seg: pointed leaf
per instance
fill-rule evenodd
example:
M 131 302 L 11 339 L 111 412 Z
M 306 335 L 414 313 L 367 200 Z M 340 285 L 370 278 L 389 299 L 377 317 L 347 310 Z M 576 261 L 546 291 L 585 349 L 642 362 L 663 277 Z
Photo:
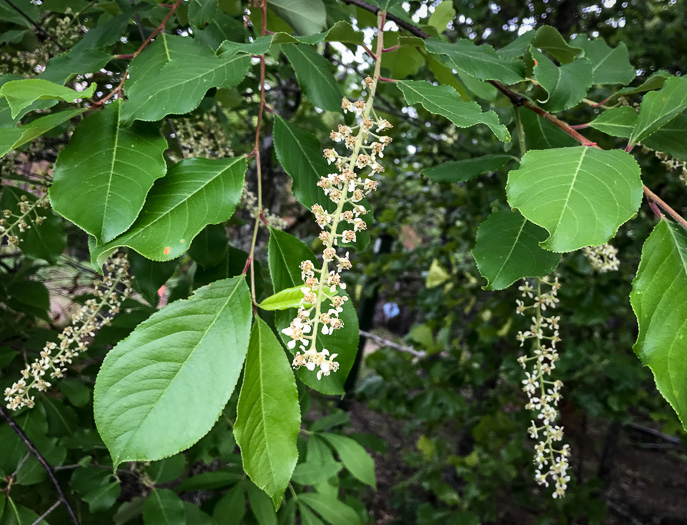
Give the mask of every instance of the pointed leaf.
M 265 492 L 259 489 L 255 484 L 248 482 L 246 486 L 248 498 L 251 510 L 254 516 L 257 521 L 258 525 L 277 525 L 278 522 L 275 510 L 272 502 Z
M 644 93 L 648 91 L 657 90 L 663 87 L 666 80 L 673 77 L 673 75 L 667 71 L 663 70 L 658 70 L 652 74 L 649 78 L 636 87 L 627 87 L 620 90 L 614 94 L 618 96 L 623 95 L 632 95 Z
M 188 6 L 188 14 L 190 22 L 196 27 L 202 29 L 211 22 L 217 11 L 217 0 L 191 0 Z
M 14 80 L 4 83 L 0 89 L 0 96 L 5 98 L 10 107 L 12 119 L 17 117 L 22 109 L 29 107 L 32 103 L 38 100 L 60 100 L 72 103 L 79 99 L 91 98 L 95 92 L 96 84 L 92 83 L 89 88 L 83 91 L 77 91 L 46 80 L 38 79 L 24 79 L 22 80 Z
M 140 123 L 127 128 L 120 127 L 119 121 L 121 101 L 109 105 L 103 110 L 88 117 L 79 123 L 68 145 L 59 153 L 55 166 L 50 194 L 52 205 L 55 210 L 94 237 L 101 243 L 106 243 L 125 231 L 133 224 L 143 207 L 146 196 L 156 180 L 165 175 L 166 165 L 163 154 L 168 144 L 156 126 Z
M 642 198 L 642 186 L 639 167 L 633 157 L 624 151 L 617 150 L 607 151 L 582 146 L 578 147 L 529 151 L 522 159 L 520 169 L 509 173 L 507 187 L 508 201 L 512 208 L 516 208 L 530 221 L 545 228 L 551 236 L 540 245 L 545 249 L 556 252 L 574 251 L 585 246 L 595 246 L 606 242 L 615 235 L 617 229 L 637 212 Z
M 281 345 L 267 324 L 256 316 L 251 336 L 246 362 L 242 388 L 239 396 L 234 434 L 240 448 L 244 470 L 255 484 L 270 496 L 277 509 L 299 458 L 296 442 L 300 429 L 301 418 L 296 383 L 290 364 Z
M 335 112 L 341 112 L 342 95 L 338 83 L 332 74 L 330 62 L 309 45 L 295 44 L 282 45 L 281 50 L 286 56 L 294 70 L 299 84 L 308 99 L 316 106 L 324 110 Z
M 572 62 L 582 54 L 583 50 L 579 47 L 575 47 L 568 44 L 558 31 L 557 29 L 551 26 L 542 26 L 537 30 L 532 42 L 533 46 L 544 51 L 557 60 L 560 64 L 566 64 Z
M 448 183 L 466 182 L 473 179 L 479 175 L 497 170 L 514 157 L 507 155 L 485 155 L 479 157 L 449 162 L 434 167 L 423 169 L 422 173 L 435 182 Z
M 52 82 L 63 84 L 75 76 L 84 74 L 97 72 L 108 64 L 113 58 L 112 53 L 101 49 L 87 48 L 72 48 L 69 52 L 61 54 L 48 60 L 45 71 L 38 77 Z
M 683 426 L 687 431 L 687 347 L 685 343 L 687 339 L 687 303 L 684 299 L 687 293 L 687 235 L 681 227 L 664 219 L 656 226 L 644 245 L 639 267 L 630 296 L 632 307 L 638 320 L 639 334 L 633 349 L 644 365 L 652 370 L 659 391 L 676 412 Z
M 523 61 L 515 61 L 503 58 L 497 54 L 491 46 L 485 45 L 476 45 L 471 40 L 461 39 L 454 43 L 449 43 L 434 39 L 427 39 L 425 43 L 426 48 L 430 53 L 443 54 L 451 60 L 453 67 L 481 80 L 497 80 L 505 84 L 513 84 L 524 80 L 525 68 Z
M 323 438 L 336 452 L 344 466 L 353 476 L 361 482 L 376 488 L 376 479 L 375 474 L 374 461 L 361 444 L 349 437 L 336 434 L 322 433 L 318 436 Z
M 498 116 L 492 111 L 482 112 L 481 107 L 475 102 L 464 102 L 455 90 L 447 86 L 435 86 L 423 81 L 398 81 L 397 85 L 402 92 L 408 104 L 415 104 L 419 103 L 428 111 L 448 118 L 456 126 L 461 128 L 470 127 L 477 124 L 486 124 L 494 133 L 498 139 L 504 142 L 510 141 L 510 135 L 506 127 L 499 123 Z
M 630 139 L 631 144 L 640 142 L 668 123 L 687 107 L 687 77 L 673 77 L 666 80 L 663 86 L 660 90 L 647 93 L 644 97 L 641 104 L 637 123 Z
M 631 82 L 636 76 L 636 72 L 629 60 L 629 54 L 626 46 L 622 41 L 616 48 L 611 48 L 603 39 L 599 38 L 589 41 L 586 35 L 579 35 L 571 42 L 576 46 L 578 46 L 584 49 L 585 55 L 592 63 L 594 84 L 620 84 L 625 85 Z
M 637 110 L 629 106 L 621 106 L 606 110 L 589 124 L 592 127 L 609 135 L 618 137 L 629 138 L 634 128 L 638 118 Z
M 560 255 L 542 249 L 539 243 L 547 238 L 547 231 L 528 221 L 517 211 L 500 211 L 491 214 L 478 228 L 473 255 L 481 275 L 489 281 L 485 289 L 500 290 L 508 287 L 519 279 L 531 277 L 543 277 L 551 273 L 560 262 Z
M 173 455 L 191 446 L 211 429 L 232 393 L 239 376 L 247 350 L 251 315 L 251 298 L 243 276 L 213 283 L 196 291 L 190 299 L 177 301 L 164 308 L 139 325 L 129 337 L 118 344 L 106 357 L 97 378 L 94 393 L 94 414 L 98 430 L 112 456 L 114 467 L 124 461 L 152 461 Z
M 549 59 L 535 48 L 531 48 L 531 53 L 536 62 L 534 69 L 534 74 L 541 87 L 546 90 L 549 96 L 543 105 L 549 112 L 556 112 L 573 107 L 583 100 L 592 84 L 593 78 L 591 62 L 585 58 L 578 59 L 568 64 L 557 66 Z
M 499 56 L 506 59 L 517 59 L 523 56 L 529 51 L 532 41 L 536 35 L 536 31 L 530 30 L 517 37 L 516 39 L 504 47 L 495 51 Z
M 268 6 L 272 9 L 292 27 L 300 35 L 308 35 L 322 31 L 326 26 L 326 13 L 325 6 L 322 0 L 268 0 Z
M 237 158 L 211 159 L 196 158 L 186 159 L 172 167 L 166 176 L 155 183 L 148 196 L 140 214 L 129 230 L 109 243 L 95 246 L 91 251 L 92 260 L 98 267 L 119 246 L 128 246 L 151 260 L 162 261 L 171 260 L 186 252 L 193 239 L 207 225 L 223 222 L 232 216 L 242 193 L 244 176 L 247 168 L 245 156 Z
M 303 302 L 304 294 L 302 290 L 304 285 L 297 285 L 297 286 L 281 290 L 275 294 L 263 300 L 259 305 L 261 309 L 269 311 L 284 310 L 291 308 L 297 308 L 301 306 L 308 308 L 312 305 Z
M 10 151 L 15 149 L 31 141 L 35 138 L 81 114 L 87 110 L 84 108 L 79 108 L 55 113 L 42 117 L 36 119 L 27 124 L 13 128 L 0 128 L 0 158 Z
M 129 122 L 134 120 L 157 121 L 170 114 L 185 114 L 196 108 L 210 88 L 233 88 L 245 77 L 250 65 L 250 58 L 243 53 L 225 54 L 219 57 L 207 46 L 188 37 L 170 36 L 163 33 L 143 52 L 133 60 L 129 69 L 130 78 L 125 84 L 125 92 L 128 98 L 122 109 L 122 121 Z
M 301 493 L 298 498 L 299 503 L 303 503 L 307 505 L 321 516 L 325 521 L 331 525 L 357 525 L 361 524 L 360 518 L 355 510 L 337 499 L 333 499 L 324 494 L 316 493 Z
M 684 137 L 687 137 L 687 113 L 682 113 L 661 128 L 650 136 L 642 140 L 642 144 L 650 148 L 667 154 L 675 158 L 683 161 L 687 161 L 687 142 Z
M 144 525 L 185 525 L 186 521 L 184 503 L 174 492 L 168 489 L 154 488 L 145 501 L 142 510 Z
M 238 483 L 228 491 L 215 505 L 213 511 L 213 516 L 219 525 L 231 525 L 234 523 L 243 523 L 243 519 L 246 511 L 246 498 L 243 483 Z

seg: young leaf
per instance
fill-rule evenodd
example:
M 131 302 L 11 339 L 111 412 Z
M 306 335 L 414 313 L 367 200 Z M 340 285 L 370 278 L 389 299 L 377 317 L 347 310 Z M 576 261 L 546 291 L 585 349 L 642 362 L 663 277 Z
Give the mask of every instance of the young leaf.
M 619 227 L 637 212 L 642 198 L 642 186 L 639 167 L 633 157 L 624 151 L 616 150 L 607 151 L 588 147 L 579 147 L 529 151 L 523 158 L 519 170 L 509 172 L 507 187 L 508 201 L 512 208 L 516 208 L 530 221 L 545 228 L 551 236 L 540 245 L 545 249 L 556 252 L 574 251 L 585 246 L 595 246 L 606 242 L 615 235 Z
M 128 98 L 122 109 L 122 120 L 129 123 L 134 120 L 157 121 L 170 114 L 185 114 L 196 108 L 210 88 L 233 88 L 245 77 L 250 65 L 250 57 L 242 53 L 226 54 L 219 57 L 207 46 L 188 37 L 172 36 L 162 33 L 155 42 L 133 60 L 129 69 L 130 78 L 125 84 L 125 92 Z
M 609 135 L 618 137 L 629 138 L 637 121 L 638 115 L 636 110 L 629 106 L 621 106 L 606 110 L 589 124 L 590 126 Z
M 346 436 L 335 434 L 322 433 L 318 435 L 325 440 L 336 452 L 344 466 L 353 476 L 361 482 L 376 488 L 376 481 L 374 465 L 374 460 L 358 442 L 351 438 Z
M 415 104 L 419 103 L 428 111 L 448 118 L 456 126 L 461 128 L 470 127 L 477 124 L 486 124 L 494 133 L 501 142 L 510 142 L 510 135 L 506 127 L 499 123 L 498 116 L 492 111 L 482 112 L 481 107 L 475 102 L 464 102 L 455 90 L 447 86 L 435 86 L 424 81 L 399 81 L 396 85 L 400 88 L 408 104 Z
M 544 106 L 549 112 L 556 112 L 573 107 L 584 99 L 593 81 L 592 66 L 590 61 L 585 58 L 578 59 L 568 64 L 557 66 L 549 59 L 535 48 L 531 47 L 531 53 L 536 62 L 534 69 L 535 76 L 542 88 L 546 90 L 549 96 Z
M 663 86 L 660 90 L 647 93 L 644 97 L 641 104 L 637 123 L 629 141 L 634 144 L 649 136 L 673 119 L 687 107 L 687 77 L 673 77 L 666 80 Z
M 145 501 L 142 510 L 144 525 L 157 525 L 161 524 L 168 525 L 186 525 L 184 502 L 174 492 L 168 489 L 154 488 Z
M 519 279 L 530 277 L 543 277 L 551 273 L 561 260 L 559 255 L 543 249 L 538 244 L 546 239 L 547 231 L 528 221 L 517 211 L 499 211 L 491 214 L 478 228 L 473 255 L 481 275 L 486 278 L 488 283 L 485 289 L 500 290 L 508 287 Z
M 60 100 L 72 103 L 79 99 L 88 98 L 92 97 L 96 88 L 96 84 L 92 83 L 89 88 L 83 91 L 78 91 L 41 79 L 23 79 L 6 82 L 0 89 L 0 97 L 4 97 L 9 105 L 12 118 L 17 117 L 22 109 L 29 107 L 32 103 L 38 100 Z
M 251 317 L 250 293 L 242 276 L 213 283 L 200 289 L 188 300 L 175 301 L 139 325 L 128 338 L 120 342 L 106 357 L 97 378 L 94 393 L 94 412 L 97 428 L 111 455 L 115 467 L 124 461 L 152 461 L 173 455 L 191 446 L 210 430 L 231 395 L 240 373 L 248 346 Z
M 121 101 L 118 100 L 80 122 L 67 146 L 59 154 L 55 165 L 50 195 L 54 210 L 96 238 L 99 243 L 107 243 L 126 230 L 133 224 L 143 207 L 146 197 L 154 182 L 165 175 L 166 165 L 163 154 L 168 144 L 157 128 L 150 124 L 139 123 L 127 128 L 120 127 Z
M 446 183 L 450 183 L 465 182 L 473 179 L 479 175 L 497 170 L 514 157 L 507 155 L 484 155 L 479 157 L 449 162 L 434 167 L 423 169 L 422 173 L 435 182 Z
M 234 434 L 241 451 L 244 470 L 255 484 L 270 496 L 276 509 L 280 506 L 283 494 L 290 480 L 298 459 L 296 443 L 300 428 L 301 417 L 296 384 L 292 369 L 281 345 L 267 324 L 256 316 L 251 336 L 246 361 L 242 388 L 239 396 Z
M 274 10 L 276 14 L 282 18 L 300 35 L 309 35 L 323 30 L 326 26 L 326 13 L 325 6 L 322 0 L 268 0 L 269 7 Z
M 630 296 L 630 300 L 639 325 L 639 335 L 633 349 L 644 365 L 651 369 L 658 389 L 676 412 L 684 428 L 687 429 L 687 354 L 685 343 L 687 339 L 687 304 L 684 300 L 687 290 L 687 235 L 681 227 L 664 219 L 660 221 L 644 244 L 640 263 Z
M 290 288 L 284 289 L 263 300 L 259 305 L 260 308 L 267 311 L 273 311 L 284 310 L 292 308 L 298 308 L 299 306 L 310 307 L 311 305 L 303 302 L 304 293 L 303 293 L 302 289 L 304 285 L 301 284 Z
M 155 183 L 148 196 L 139 216 L 128 231 L 108 243 L 94 246 L 90 255 L 95 266 L 102 266 L 103 261 L 120 246 L 128 246 L 151 260 L 166 261 L 176 258 L 185 253 L 195 236 L 207 225 L 223 222 L 232 216 L 241 195 L 247 164 L 245 157 L 237 158 L 211 159 L 196 158 L 186 159 L 172 167 L 166 176 Z
M 584 51 L 587 58 L 592 62 L 593 78 L 595 84 L 620 84 L 625 85 L 631 82 L 636 76 L 636 72 L 629 60 L 629 54 L 626 45 L 622 41 L 617 47 L 612 48 L 601 38 L 597 38 L 589 41 L 586 35 L 579 35 L 571 42 L 576 46 L 581 47 Z
M 359 516 L 355 510 L 337 499 L 333 499 L 326 495 L 318 493 L 301 493 L 298 498 L 299 503 L 303 503 L 319 514 L 325 521 L 331 525 L 360 525 L 361 523 Z
M 469 40 L 461 39 L 454 43 L 449 43 L 436 39 L 429 39 L 424 42 L 429 53 L 442 54 L 450 59 L 454 68 L 463 71 L 467 74 L 481 80 L 497 80 L 505 84 L 514 84 L 524 80 L 525 68 L 523 61 L 515 61 L 503 58 L 497 54 L 491 46 L 485 45 L 478 46 Z
M 339 85 L 330 70 L 330 62 L 309 45 L 295 44 L 282 45 L 281 50 L 286 56 L 294 70 L 299 84 L 307 97 L 315 106 L 327 111 L 337 112 L 341 111 L 342 94 Z

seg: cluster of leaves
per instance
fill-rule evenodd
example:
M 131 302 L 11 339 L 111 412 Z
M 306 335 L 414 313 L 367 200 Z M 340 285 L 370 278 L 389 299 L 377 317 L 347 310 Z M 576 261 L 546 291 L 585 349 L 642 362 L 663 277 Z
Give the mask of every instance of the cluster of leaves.
M 323 395 L 344 395 L 358 349 L 358 320 L 351 300 L 340 315 L 345 327 L 329 337 L 326 348 L 339 356 L 339 371 L 318 381 L 307 368 L 294 373 L 280 337 L 299 302 L 302 260 L 316 261 L 312 247 L 292 234 L 270 228 L 255 251 L 255 236 L 237 211 L 256 152 L 276 188 L 292 180 L 293 197 L 274 190 L 272 209 L 289 206 L 296 216 L 326 199 L 317 182 L 330 171 L 321 149 L 329 130 L 341 122 L 341 94 L 359 95 L 363 70 L 331 65 L 358 50 L 375 20 L 367 10 L 327 1 L 273 0 L 266 9 L 213 0 L 156 4 L 31 3 L 1 4 L 3 39 L 15 53 L 60 38 L 49 16 L 61 12 L 81 31 L 71 49 L 29 69 L 16 64 L 0 80 L 0 151 L 16 184 L 3 187 L 2 209 L 14 210 L 22 199 L 38 201 L 28 184 L 48 184 L 52 211 L 38 210 L 43 223 L 20 233 L 2 274 L 2 388 L 56 336 L 47 282 L 73 280 L 69 293 L 78 296 L 90 264 L 97 269 L 117 250 L 128 250 L 138 294 L 90 343 L 90 360 L 77 364 L 79 378 L 56 382 L 57 389 L 15 419 L 78 500 L 83 522 L 226 522 L 351 524 L 370 520 L 363 487 L 376 485 L 373 462 L 361 443 L 383 450 L 367 437 L 333 431 L 349 419 L 339 411 L 309 424 L 310 388 Z M 577 250 L 616 239 L 629 256 L 648 235 L 630 297 L 641 329 L 634 350 L 655 375 L 657 387 L 684 423 L 687 416 L 683 338 L 687 313 L 680 298 L 687 286 L 687 235 L 679 224 L 662 219 L 648 236 L 652 218 L 639 210 L 644 188 L 639 164 L 631 153 L 646 148 L 686 161 L 687 80 L 661 70 L 637 83 L 627 49 L 581 35 L 569 41 L 549 25 L 525 33 L 498 49 L 454 35 L 452 2 L 443 2 L 420 29 L 400 1 L 378 3 L 414 34 L 384 33 L 382 72 L 396 81 L 380 85 L 377 111 L 386 115 L 412 150 L 383 180 L 390 188 L 377 207 L 377 230 L 403 234 L 403 213 L 428 222 L 422 245 L 369 262 L 354 299 L 360 299 L 383 278 L 402 281 L 411 268 L 434 268 L 414 299 L 412 286 L 385 292 L 419 320 L 407 336 L 428 354 L 419 362 L 400 354 L 375 352 L 358 393 L 374 407 L 413 421 L 408 430 L 417 433 L 417 449 L 404 457 L 415 473 L 392 503 L 407 520 L 423 523 L 495 521 L 500 516 L 490 500 L 518 483 L 529 459 L 522 446 L 526 413 L 513 420 L 503 407 L 517 399 L 520 381 L 510 337 L 514 296 L 479 292 L 482 276 L 488 290 L 503 290 L 524 277 L 544 277 L 555 270 L 584 282 L 590 274 Z M 633 268 L 618 276 L 601 279 L 583 298 L 584 310 L 571 310 L 583 287 L 564 293 L 572 323 L 580 329 L 558 371 L 570 379 L 572 403 L 598 418 L 616 418 L 640 401 L 656 410 L 641 387 L 641 368 L 624 354 L 603 355 L 609 344 L 630 348 L 632 328 L 618 323 L 609 335 L 610 309 L 626 324 L 631 322 L 627 299 Z M 5 425 L 1 469 L 9 481 L 0 500 L 0 521 L 32 522 L 55 502 L 55 492 L 35 489 L 53 482 L 13 429 Z M 174 122 L 213 114 L 235 154 L 186 157 Z M 588 484 L 558 510 L 566 515 L 603 515 Z M 274 114 L 257 131 L 273 140 L 245 146 L 254 129 L 245 116 L 262 115 L 261 92 Z M 598 363 L 616 375 L 602 388 L 589 369 Z M 571 116 L 591 131 L 588 140 L 553 115 Z M 310 242 L 314 233 L 297 218 L 291 232 Z M 169 303 L 159 308 L 158 290 L 164 285 Z M 371 237 L 361 234 L 355 248 L 364 249 Z M 423 488 L 422 497 L 407 497 L 416 484 Z M 463 292 L 456 294 L 455 278 L 467 281 Z M 262 84 L 259 59 L 267 70 L 267 87 Z M 521 506 L 532 512 L 534 497 L 526 497 Z M 51 516 L 67 520 L 64 504 Z M 16 166 L 39 164 L 20 175 Z M 640 213 L 631 230 L 620 228 Z

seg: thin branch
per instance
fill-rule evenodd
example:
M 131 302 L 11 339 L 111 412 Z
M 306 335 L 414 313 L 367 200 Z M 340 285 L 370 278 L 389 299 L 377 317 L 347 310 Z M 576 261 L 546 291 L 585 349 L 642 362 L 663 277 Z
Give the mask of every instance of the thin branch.
M 62 503 L 62 501 L 58 499 L 52 506 L 35 521 L 34 521 L 32 525 L 36 525 L 38 524 L 44 519 L 56 508 Z
M 64 504 L 70 516 L 71 520 L 74 525 L 79 525 L 79 522 L 74 511 L 71 506 L 56 478 L 53 469 L 28 437 L 21 427 L 17 424 L 4 407 L 0 405 L 0 417 L 5 420 L 10 427 L 19 437 L 24 443 L 27 448 L 37 459 L 41 464 L 48 475 L 59 496 L 59 500 Z
M 409 346 L 399 344 L 368 331 L 360 330 L 360 335 L 369 339 L 382 346 L 389 347 L 402 352 L 411 354 L 416 357 L 421 358 L 426 356 L 426 351 L 419 351 Z
M 39 32 L 49 39 L 52 40 L 61 51 L 65 52 L 68 50 L 60 44 L 58 40 L 45 30 L 40 24 L 36 22 L 25 13 L 21 8 L 16 5 L 10 0 L 4 0 L 7 4 L 33 25 Z
M 420 38 L 426 39 L 430 37 L 430 35 L 422 30 L 418 27 L 390 13 L 387 13 L 386 18 L 388 21 L 392 21 L 401 28 L 405 29 L 412 34 Z M 355 5 L 375 14 L 380 10 L 380 8 L 363 0 L 343 0 L 344 4 Z

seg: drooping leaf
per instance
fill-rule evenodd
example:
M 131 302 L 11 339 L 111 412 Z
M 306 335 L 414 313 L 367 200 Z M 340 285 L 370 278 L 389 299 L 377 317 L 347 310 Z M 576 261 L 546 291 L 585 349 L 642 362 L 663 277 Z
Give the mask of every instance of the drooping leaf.
M 519 279 L 531 277 L 543 277 L 551 273 L 560 262 L 560 255 L 543 249 L 539 244 L 547 238 L 547 231 L 528 221 L 518 211 L 504 211 L 493 212 L 478 228 L 475 247 L 472 252 L 481 275 L 488 281 L 484 289 L 500 290 L 508 287 Z
M 684 300 L 687 289 L 687 236 L 680 226 L 664 219 L 660 221 L 644 244 L 641 259 L 630 297 L 631 304 L 638 321 L 639 333 L 634 350 L 644 365 L 651 369 L 659 391 L 676 412 L 684 428 L 687 429 L 687 349 L 685 343 L 687 339 L 687 304 Z
M 322 31 L 326 26 L 326 13 L 325 6 L 322 0 L 268 0 L 268 6 L 272 9 L 292 27 L 300 35 L 308 35 Z
M 304 294 L 302 290 L 303 285 L 293 287 L 284 289 L 265 299 L 258 305 L 262 310 L 270 311 L 285 310 L 291 308 L 297 308 L 302 305 L 309 308 L 308 304 L 303 302 Z
M 446 117 L 455 125 L 461 128 L 470 127 L 477 124 L 486 124 L 494 133 L 499 140 L 505 142 L 510 141 L 510 135 L 506 127 L 499 123 L 498 116 L 492 111 L 482 112 L 481 107 L 475 102 L 464 102 L 455 90 L 447 86 L 435 86 L 423 81 L 400 81 L 396 84 L 400 89 L 408 104 L 420 104 L 431 113 Z
M 593 81 L 592 64 L 587 58 L 578 59 L 568 64 L 557 66 L 543 54 L 533 47 L 531 53 L 536 62 L 534 73 L 537 80 L 549 95 L 542 107 L 551 112 L 556 112 L 573 107 L 584 99 Z
M 637 110 L 629 106 L 621 106 L 606 110 L 589 124 L 592 127 L 612 136 L 629 138 L 633 130 L 638 118 Z
M 91 258 L 96 266 L 101 266 L 103 261 L 120 246 L 128 246 L 151 260 L 166 261 L 176 258 L 186 252 L 193 239 L 205 226 L 222 222 L 231 217 L 241 196 L 247 164 L 245 157 L 237 158 L 209 159 L 198 158 L 186 159 L 172 167 L 164 178 L 157 181 L 149 193 L 141 213 L 128 231 L 108 243 L 92 247 Z
M 139 325 L 129 337 L 117 345 L 106 357 L 97 378 L 94 393 L 94 415 L 99 432 L 111 455 L 115 466 L 124 461 L 152 461 L 173 455 L 191 446 L 211 429 L 229 398 L 239 377 L 248 346 L 251 315 L 250 293 L 243 277 L 235 277 L 201 288 L 188 300 L 175 301 Z
M 299 495 L 298 501 L 305 504 L 321 516 L 325 521 L 331 525 L 357 525 L 361 524 L 360 518 L 355 510 L 337 499 L 333 499 L 327 495 L 315 492 L 313 493 L 303 493 Z
M 167 142 L 157 128 L 150 124 L 138 123 L 126 129 L 120 126 L 121 101 L 109 105 L 103 110 L 88 117 L 79 123 L 68 145 L 59 154 L 55 165 L 50 195 L 53 209 L 93 236 L 101 243 L 107 243 L 126 230 L 133 224 L 143 207 L 147 195 L 156 180 L 165 175 L 166 165 L 163 154 L 167 147 Z
M 339 86 L 330 69 L 330 62 L 310 46 L 299 44 L 286 44 L 281 48 L 294 69 L 298 82 L 306 96 L 314 105 L 324 110 L 335 112 L 341 112 L 342 95 Z
M 684 140 L 687 135 L 687 113 L 682 113 L 648 137 L 642 140 L 642 144 L 657 151 L 663 152 L 675 158 L 683 161 L 687 161 L 687 141 Z
M 186 525 L 186 520 L 184 504 L 182 500 L 172 491 L 168 489 L 158 488 L 154 488 L 145 500 L 142 510 L 144 525 Z
M 473 179 L 479 175 L 497 170 L 514 158 L 508 155 L 484 155 L 479 157 L 455 161 L 448 162 L 429 168 L 423 169 L 422 173 L 435 182 L 448 183 L 466 182 Z
M 631 143 L 637 143 L 648 137 L 681 113 L 687 106 L 687 77 L 673 77 L 666 80 L 663 86 L 660 90 L 647 93 L 644 97 L 641 104 L 637 123 L 630 138 Z
M 581 56 L 583 52 L 582 48 L 569 45 L 556 28 L 549 26 L 542 26 L 537 30 L 532 42 L 533 46 L 546 52 L 562 64 L 568 64 Z
M 622 41 L 617 47 L 612 48 L 601 38 L 597 38 L 589 41 L 586 35 L 579 35 L 571 42 L 576 46 L 578 46 L 584 49 L 585 55 L 592 63 L 594 84 L 620 84 L 625 85 L 632 81 L 635 77 L 636 73 L 629 60 L 629 54 L 626 45 Z
M 300 428 L 301 417 L 296 384 L 292 369 L 281 345 L 267 324 L 256 315 L 248 350 L 242 388 L 239 396 L 234 434 L 240 448 L 244 470 L 255 484 L 271 497 L 275 507 L 279 508 L 283 494 L 290 480 L 298 459 L 296 443 Z
M 9 152 L 31 141 L 35 138 L 81 114 L 87 109 L 73 109 L 51 114 L 38 118 L 25 125 L 12 128 L 0 128 L 0 158 Z
M 442 54 L 450 59 L 454 68 L 463 71 L 467 74 L 481 80 L 497 80 L 505 84 L 513 84 L 524 80 L 525 67 L 523 62 L 511 60 L 498 55 L 490 45 L 477 45 L 466 39 L 461 39 L 454 43 L 449 43 L 435 39 L 429 39 L 424 42 L 429 53 Z
M 317 346 L 320 352 L 324 347 L 332 354 L 338 354 L 336 360 L 340 365 L 339 370 L 318 380 L 315 373 L 302 366 L 296 374 L 306 385 L 322 393 L 334 395 L 343 394 L 345 380 L 353 365 L 357 351 L 359 336 L 358 318 L 350 300 L 344 304 L 344 309 L 340 316 L 344 323 L 344 327 L 329 335 L 318 337 Z M 283 231 L 271 229 L 268 250 L 269 267 L 274 289 L 278 291 L 296 286 L 302 283 L 300 266 L 300 261 L 311 260 L 317 268 L 319 265 L 312 250 L 299 240 Z M 289 340 L 280 330 L 287 328 L 296 314 L 296 309 L 277 312 L 275 324 L 283 341 Z
M 529 151 L 523 158 L 519 170 L 509 172 L 507 188 L 508 201 L 512 208 L 516 208 L 530 221 L 546 229 L 551 236 L 540 245 L 545 249 L 556 252 L 574 251 L 585 246 L 595 246 L 606 242 L 615 235 L 619 227 L 637 212 L 642 199 L 642 185 L 639 166 L 631 155 L 621 150 L 606 151 L 588 147 L 579 147 Z
M 376 488 L 376 481 L 374 465 L 374 461 L 361 444 L 349 437 L 336 434 L 322 433 L 318 436 L 323 438 L 335 451 L 346 469 L 357 479 L 361 482 Z
M 124 89 L 128 99 L 122 109 L 122 120 L 127 123 L 134 120 L 157 121 L 170 114 L 184 114 L 196 108 L 210 88 L 233 88 L 245 77 L 250 65 L 250 57 L 242 53 L 223 54 L 220 58 L 207 46 L 192 39 L 179 36 L 170 36 L 163 33 L 143 52 L 132 61 L 129 70 L 130 78 L 125 84 Z
M 23 79 L 21 80 L 14 80 L 4 83 L 0 89 L 0 97 L 4 97 L 9 105 L 12 118 L 18 117 L 21 110 L 28 107 L 37 100 L 60 100 L 72 103 L 79 99 L 87 98 L 91 98 L 95 92 L 96 84 L 92 83 L 89 87 L 83 91 L 76 91 L 70 88 L 41 79 Z

